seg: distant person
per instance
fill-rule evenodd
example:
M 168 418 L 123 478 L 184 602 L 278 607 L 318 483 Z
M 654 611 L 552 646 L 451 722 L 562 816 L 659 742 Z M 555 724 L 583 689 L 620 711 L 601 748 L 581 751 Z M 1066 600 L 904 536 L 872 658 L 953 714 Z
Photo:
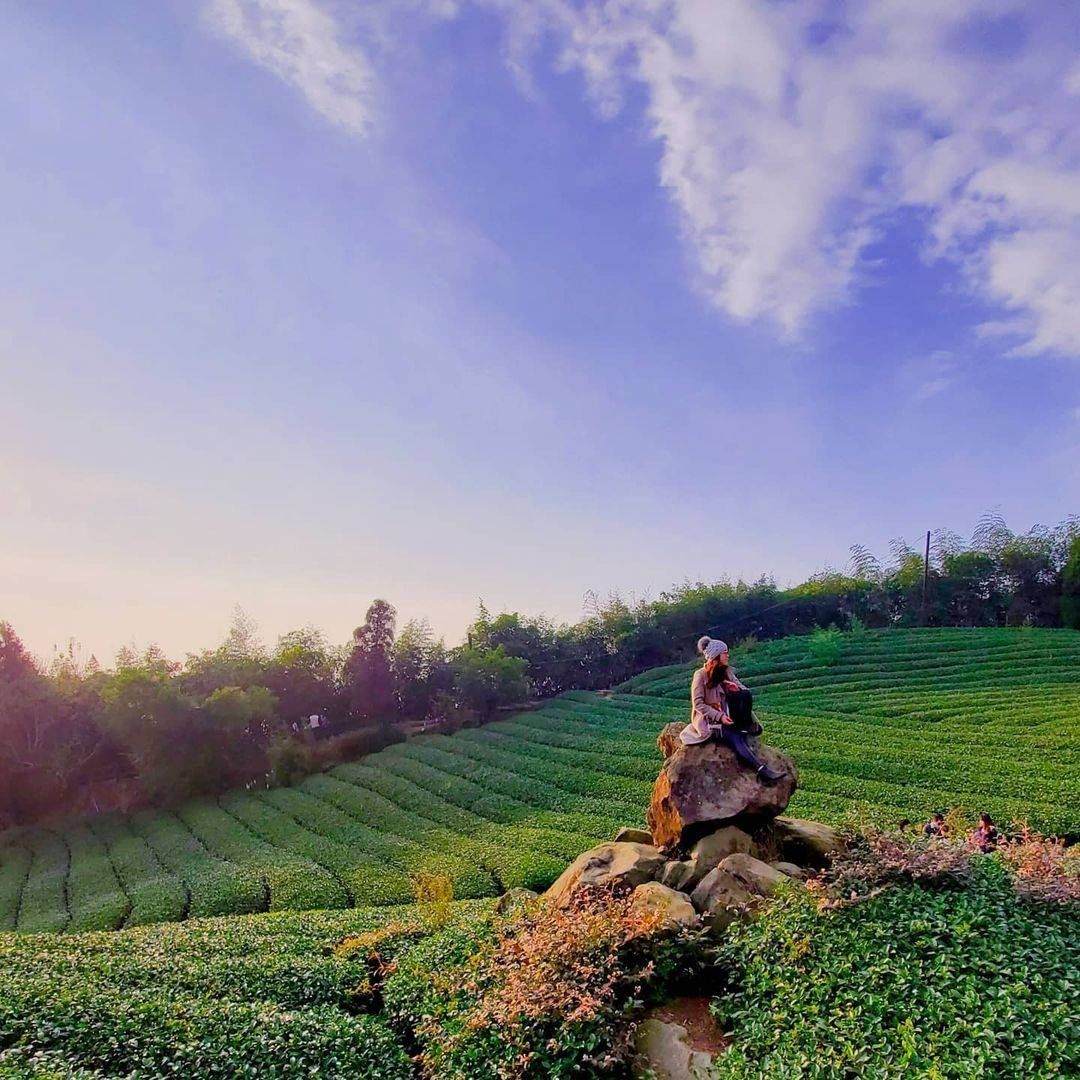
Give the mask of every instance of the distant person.
M 925 824 L 923 831 L 925 837 L 932 838 L 943 838 L 948 835 L 948 831 L 943 811 L 937 811 L 932 814 L 930 820 Z
M 1000 837 L 999 833 L 990 815 L 984 812 L 979 815 L 979 824 L 969 838 L 971 843 L 982 852 L 987 853 L 996 850 Z
M 700 744 L 715 736 L 730 745 L 739 760 L 753 769 L 762 780 L 773 782 L 785 774 L 773 768 L 760 758 L 748 741 L 750 736 L 761 734 L 762 729 L 753 716 L 751 691 L 739 680 L 731 666 L 728 646 L 722 641 L 704 636 L 698 642 L 697 649 L 704 659 L 704 665 L 694 673 L 691 690 L 692 710 L 690 723 L 680 734 L 680 740 L 686 745 Z

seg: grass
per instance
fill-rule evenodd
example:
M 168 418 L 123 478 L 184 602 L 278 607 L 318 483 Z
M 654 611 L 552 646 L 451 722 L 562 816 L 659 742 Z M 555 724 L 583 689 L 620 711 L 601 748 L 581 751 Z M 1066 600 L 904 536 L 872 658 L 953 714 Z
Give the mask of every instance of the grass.
M 542 889 L 581 851 L 624 825 L 641 824 L 659 762 L 654 739 L 664 723 L 688 717 L 689 665 L 648 671 L 607 696 L 575 691 L 511 719 L 451 736 L 427 735 L 309 778 L 293 788 L 233 794 L 163 812 L 99 818 L 51 828 L 12 830 L 0 837 L 0 930 L 68 932 L 126 927 L 199 916 L 407 902 L 416 872 L 447 874 L 459 897 L 482 898 L 516 885 Z M 948 629 L 847 634 L 824 649 L 805 636 L 764 644 L 735 657 L 740 675 L 753 689 L 769 741 L 795 756 L 801 776 L 791 813 L 835 823 L 857 807 L 885 820 L 917 819 L 942 806 L 987 810 L 1003 822 L 1024 817 L 1041 831 L 1080 834 L 1080 633 L 1054 630 Z

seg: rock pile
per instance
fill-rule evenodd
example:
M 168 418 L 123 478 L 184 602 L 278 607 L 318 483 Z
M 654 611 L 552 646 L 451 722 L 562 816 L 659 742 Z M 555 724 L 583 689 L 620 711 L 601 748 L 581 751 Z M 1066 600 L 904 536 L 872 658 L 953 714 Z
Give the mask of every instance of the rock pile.
M 634 905 L 662 913 L 664 923 L 673 929 L 702 926 L 718 932 L 784 883 L 805 878 L 810 870 L 823 865 L 840 844 L 835 832 L 823 824 L 781 816 L 795 789 L 798 777 L 793 762 L 774 748 L 757 747 L 760 756 L 783 776 L 768 783 L 738 761 L 730 747 L 720 741 L 684 746 L 677 737 L 684 724 L 668 724 L 657 741 L 665 760 L 654 787 L 647 819 L 649 830 L 623 829 L 611 840 L 579 855 L 546 894 L 557 904 L 567 904 L 580 889 L 607 888 L 632 894 Z

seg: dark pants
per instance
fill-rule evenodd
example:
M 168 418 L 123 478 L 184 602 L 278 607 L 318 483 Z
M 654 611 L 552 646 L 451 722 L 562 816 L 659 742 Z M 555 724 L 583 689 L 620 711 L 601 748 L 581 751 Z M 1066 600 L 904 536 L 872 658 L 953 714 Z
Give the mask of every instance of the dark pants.
M 760 726 L 756 724 L 752 712 L 752 693 L 746 690 L 740 690 L 726 694 L 728 711 L 733 723 L 722 727 L 721 738 L 730 745 L 741 762 L 757 770 L 766 764 L 755 752 L 749 742 L 749 736 L 760 733 Z

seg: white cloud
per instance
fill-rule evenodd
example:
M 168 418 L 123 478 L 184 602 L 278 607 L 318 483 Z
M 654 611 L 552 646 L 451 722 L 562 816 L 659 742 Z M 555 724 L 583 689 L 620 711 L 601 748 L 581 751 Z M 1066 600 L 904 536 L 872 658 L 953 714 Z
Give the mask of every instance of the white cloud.
M 205 17 L 213 30 L 232 41 L 254 62 L 267 69 L 298 90 L 312 108 L 330 122 L 353 134 L 363 135 L 370 125 L 375 81 L 371 63 L 361 50 L 343 41 L 343 27 L 334 16 L 310 0 L 206 0 Z
M 980 332 L 1007 335 L 1013 352 L 1080 354 L 1080 126 L 1075 122 L 1080 84 L 1076 29 L 1065 6 L 1053 0 L 956 0 L 949 4 L 872 0 L 839 8 L 829 0 L 788 3 L 733 0 L 472 0 L 472 7 L 500 11 L 508 28 L 507 60 L 525 93 L 537 94 L 531 71 L 541 40 L 554 40 L 560 67 L 582 74 L 590 100 L 603 117 L 614 117 L 630 98 L 643 101 L 644 119 L 660 148 L 658 179 L 677 207 L 696 282 L 713 304 L 737 319 L 767 319 L 796 335 L 814 313 L 848 301 L 873 270 L 866 252 L 905 212 L 925 224 L 925 257 L 954 262 L 975 295 L 997 311 Z M 452 17 L 470 6 L 465 0 L 381 0 L 331 10 L 311 0 L 206 0 L 210 23 L 260 64 L 298 89 L 316 111 L 347 131 L 363 135 L 370 123 L 375 79 L 369 58 L 347 40 L 339 10 L 385 43 L 431 19 Z
M 514 62 L 521 63 L 523 33 L 538 39 L 538 22 L 561 43 L 563 65 L 580 71 L 602 116 L 617 113 L 630 88 L 644 90 L 645 118 L 661 149 L 659 179 L 677 206 L 700 286 L 717 306 L 736 318 L 769 318 L 794 334 L 814 311 L 845 301 L 864 276 L 866 249 L 904 209 L 924 215 L 927 227 L 927 257 L 953 259 L 978 297 L 1005 309 L 1007 331 L 1020 339 L 1016 351 L 1080 354 L 1080 153 L 1075 116 L 1080 70 L 1076 63 L 1075 35 L 1059 5 L 957 0 L 947 5 L 885 0 L 850 6 L 846 22 L 833 22 L 837 8 L 827 3 L 777 4 L 738 0 L 611 0 L 575 5 L 562 0 L 535 0 L 524 27 L 511 0 L 489 0 L 505 10 L 513 26 Z

